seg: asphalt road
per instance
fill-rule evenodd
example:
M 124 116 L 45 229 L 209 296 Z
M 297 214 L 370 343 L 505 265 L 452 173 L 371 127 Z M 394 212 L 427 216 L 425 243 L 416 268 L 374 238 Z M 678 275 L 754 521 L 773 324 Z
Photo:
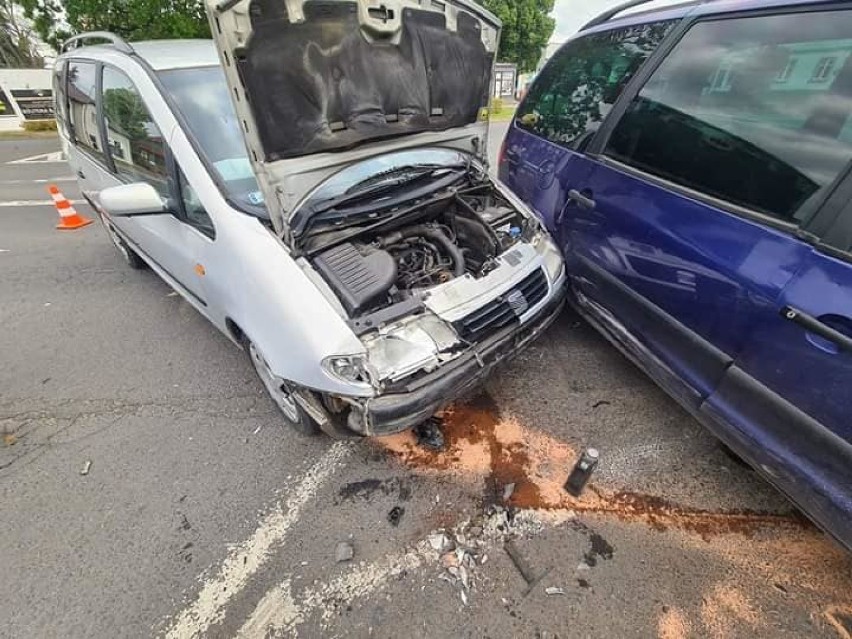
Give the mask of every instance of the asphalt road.
M 852 620 L 852 560 L 799 517 L 781 496 L 722 452 L 714 439 L 570 311 L 542 338 L 490 380 L 480 397 L 447 413 L 448 450 L 437 455 L 417 448 L 407 436 L 347 444 L 285 431 L 243 355 L 150 271 L 134 272 L 122 263 L 98 223 L 74 232 L 57 232 L 45 185 L 55 181 L 70 199 L 80 197 L 66 163 L 16 161 L 58 150 L 54 140 L 0 141 L 0 540 L 0 637 L 530 637 L 838 637 Z M 601 464 L 582 500 L 572 500 L 560 488 L 579 450 L 592 444 L 601 450 Z M 530 592 L 502 546 L 508 534 L 541 579 Z M 461 551 L 439 559 L 437 531 L 444 530 Z M 337 563 L 336 546 L 345 540 L 355 548 L 352 562 Z

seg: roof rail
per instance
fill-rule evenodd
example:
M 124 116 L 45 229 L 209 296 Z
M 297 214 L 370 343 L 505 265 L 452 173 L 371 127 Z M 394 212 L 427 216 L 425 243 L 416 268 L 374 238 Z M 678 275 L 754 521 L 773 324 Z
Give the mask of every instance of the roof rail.
M 60 53 L 64 53 L 74 48 L 78 48 L 82 46 L 84 41 L 95 39 L 109 41 L 114 48 L 123 53 L 129 54 L 134 52 L 132 46 L 119 36 L 111 32 L 103 31 L 94 31 L 80 34 L 72 37 L 63 43 Z
M 581 27 L 578 31 L 583 31 L 608 21 L 620 13 L 631 8 L 645 4 L 653 0 L 630 0 L 602 13 Z

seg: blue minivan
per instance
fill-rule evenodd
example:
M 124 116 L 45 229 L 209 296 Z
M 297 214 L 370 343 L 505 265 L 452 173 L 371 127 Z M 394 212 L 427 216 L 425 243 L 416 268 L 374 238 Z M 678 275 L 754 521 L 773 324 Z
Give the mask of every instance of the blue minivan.
M 613 10 L 590 23 L 560 49 L 539 74 L 517 112 L 500 153 L 499 177 L 535 210 L 556 237 L 568 262 L 571 302 L 582 315 L 696 417 L 847 548 L 852 549 L 852 139 L 852 2 L 720 0 L 629 14 Z

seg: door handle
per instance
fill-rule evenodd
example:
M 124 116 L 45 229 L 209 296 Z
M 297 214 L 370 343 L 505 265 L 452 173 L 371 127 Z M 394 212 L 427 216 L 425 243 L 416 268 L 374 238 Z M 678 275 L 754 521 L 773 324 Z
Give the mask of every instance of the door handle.
M 568 199 L 574 202 L 581 208 L 587 210 L 594 210 L 596 206 L 595 200 L 587 196 L 575 189 L 568 190 Z
M 85 175 L 82 170 L 78 169 L 76 172 L 77 176 L 81 179 L 85 179 Z
M 852 353 L 852 338 L 824 323 L 818 319 L 800 310 L 790 306 L 786 306 L 780 310 L 782 317 L 799 325 L 809 332 L 819 336 L 837 345 L 841 349 Z

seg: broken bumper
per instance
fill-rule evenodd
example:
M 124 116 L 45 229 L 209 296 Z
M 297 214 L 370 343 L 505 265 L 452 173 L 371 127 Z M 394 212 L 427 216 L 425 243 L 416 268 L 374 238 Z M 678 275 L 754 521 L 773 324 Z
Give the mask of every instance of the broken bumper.
M 350 429 L 361 435 L 369 436 L 393 434 L 414 426 L 426 420 L 447 404 L 467 394 L 484 380 L 497 365 L 513 356 L 543 332 L 558 315 L 564 304 L 564 293 L 560 290 L 537 315 L 523 325 L 506 328 L 477 344 L 466 354 L 446 364 L 434 372 L 377 397 L 364 401 L 362 405 L 352 407 L 347 424 Z

